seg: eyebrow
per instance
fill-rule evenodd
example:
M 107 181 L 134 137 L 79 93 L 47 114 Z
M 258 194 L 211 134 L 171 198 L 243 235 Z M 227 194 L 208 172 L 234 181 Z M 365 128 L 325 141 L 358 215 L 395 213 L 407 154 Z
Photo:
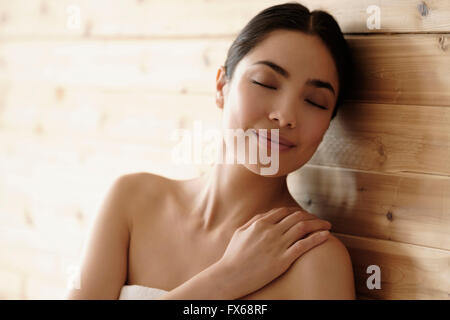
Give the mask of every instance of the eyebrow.
M 254 63 L 253 65 L 262 64 L 267 66 L 271 68 L 276 72 L 284 77 L 288 79 L 290 76 L 289 72 L 280 66 L 273 62 L 268 60 L 262 60 Z M 335 96 L 335 92 L 333 88 L 330 83 L 319 79 L 307 79 L 306 84 L 309 85 L 319 88 L 324 88 L 330 90 Z

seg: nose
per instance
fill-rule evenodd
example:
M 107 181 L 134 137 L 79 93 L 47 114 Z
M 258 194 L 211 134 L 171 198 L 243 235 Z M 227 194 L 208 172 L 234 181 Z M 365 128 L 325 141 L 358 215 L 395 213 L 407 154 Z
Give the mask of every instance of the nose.
M 269 115 L 269 119 L 272 121 L 276 121 L 280 123 L 279 124 L 280 128 L 281 128 L 287 125 L 287 126 L 291 128 L 295 128 L 296 124 L 295 118 L 295 114 L 294 113 L 289 111 L 290 110 L 274 110 L 276 111 L 272 111 Z

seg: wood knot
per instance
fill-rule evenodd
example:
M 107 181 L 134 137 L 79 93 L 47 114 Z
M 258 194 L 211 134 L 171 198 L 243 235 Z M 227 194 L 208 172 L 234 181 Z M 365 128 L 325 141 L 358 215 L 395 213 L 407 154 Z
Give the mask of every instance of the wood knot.
M 25 208 L 24 213 L 23 211 L 25 222 L 28 226 L 33 227 L 34 224 L 33 219 L 30 212 L 29 212 L 28 208 Z
M 7 13 L 3 12 L 0 15 L 0 24 L 3 24 L 7 22 L 8 21 L 8 17 Z
M 148 69 L 146 64 L 145 63 L 141 63 L 140 66 L 140 71 L 143 73 L 148 73 Z
M 62 101 L 64 97 L 65 93 L 65 91 L 63 87 L 57 87 L 55 90 L 55 94 L 56 98 L 58 101 Z
M 84 218 L 84 216 L 81 210 L 79 209 L 78 209 L 75 214 L 76 219 L 81 223 L 83 222 Z
M 384 148 L 383 144 L 380 143 L 377 150 L 380 156 L 385 156 Z
M 210 60 L 209 60 L 207 52 L 203 52 L 202 58 L 203 60 L 204 65 L 207 67 L 211 66 L 210 65 Z
M 427 16 L 429 12 L 429 8 L 428 7 L 424 1 L 421 2 L 421 3 L 417 5 L 417 8 L 419 12 L 423 17 Z
M 187 122 L 186 118 L 184 116 L 180 118 L 179 118 L 177 122 L 177 128 L 179 128 L 183 129 L 187 128 L 188 123 Z
M 89 37 L 91 34 L 93 26 L 93 22 L 91 20 L 87 20 L 86 25 L 85 23 L 84 34 L 85 37 Z
M 87 152 L 85 151 L 81 151 L 83 152 L 79 152 L 78 155 L 78 160 L 82 165 L 85 161 L 87 156 Z
M 446 51 L 448 46 L 447 39 L 448 38 L 444 36 L 440 36 L 439 39 L 439 46 L 442 51 Z
M 99 118 L 98 119 L 97 126 L 100 128 L 104 127 L 106 122 L 107 122 L 108 118 L 108 116 L 106 112 L 102 112 Z
M 44 132 L 44 128 L 42 124 L 41 123 L 37 123 L 34 127 L 33 130 L 34 134 L 38 135 L 42 135 Z
M 393 215 L 392 212 L 389 211 L 386 215 L 387 219 L 390 221 L 394 220 L 393 219 Z
M 40 12 L 43 16 L 44 15 L 48 13 L 48 7 L 46 3 L 44 2 L 42 2 L 40 6 Z

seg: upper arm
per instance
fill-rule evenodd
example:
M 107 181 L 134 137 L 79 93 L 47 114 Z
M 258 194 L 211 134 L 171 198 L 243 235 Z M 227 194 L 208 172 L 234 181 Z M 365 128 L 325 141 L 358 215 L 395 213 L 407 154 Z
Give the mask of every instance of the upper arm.
M 287 295 L 289 299 L 355 299 L 354 277 L 353 272 L 351 258 L 346 248 L 339 239 L 330 234 L 329 239 L 322 244 L 310 250 L 303 256 L 296 260 L 280 283 L 280 287 Z
M 128 251 L 130 223 L 129 212 L 130 202 L 137 186 L 136 181 L 136 174 L 126 174 L 116 179 L 108 191 L 90 228 L 87 240 L 84 244 L 82 258 L 79 271 L 79 288 L 72 288 L 67 292 L 66 299 L 117 299 L 121 288 L 126 283 L 127 273 Z
M 350 256 L 346 248 L 339 239 L 330 234 L 328 240 L 321 244 L 311 249 L 296 260 L 285 273 L 255 293 L 251 294 L 250 299 L 290 299 L 294 300 L 311 299 L 317 300 L 348 299 L 355 299 L 354 279 L 352 265 Z

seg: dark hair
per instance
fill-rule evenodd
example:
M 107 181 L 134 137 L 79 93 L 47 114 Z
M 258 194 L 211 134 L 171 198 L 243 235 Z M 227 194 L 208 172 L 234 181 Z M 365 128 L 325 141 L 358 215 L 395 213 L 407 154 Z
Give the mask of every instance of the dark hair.
M 240 60 L 262 41 L 264 40 L 268 33 L 277 29 L 284 29 L 300 31 L 310 35 L 315 35 L 319 36 L 329 50 L 334 60 L 337 70 L 340 88 L 333 113 L 330 121 L 335 117 L 342 100 L 347 94 L 353 80 L 353 66 L 351 54 L 340 28 L 335 20 L 329 13 L 319 10 L 315 10 L 311 12 L 304 6 L 296 2 L 290 2 L 282 4 L 275 5 L 265 9 L 252 18 L 240 32 L 232 44 L 228 51 L 226 60 L 224 65 L 226 77 L 231 80 L 236 66 Z

